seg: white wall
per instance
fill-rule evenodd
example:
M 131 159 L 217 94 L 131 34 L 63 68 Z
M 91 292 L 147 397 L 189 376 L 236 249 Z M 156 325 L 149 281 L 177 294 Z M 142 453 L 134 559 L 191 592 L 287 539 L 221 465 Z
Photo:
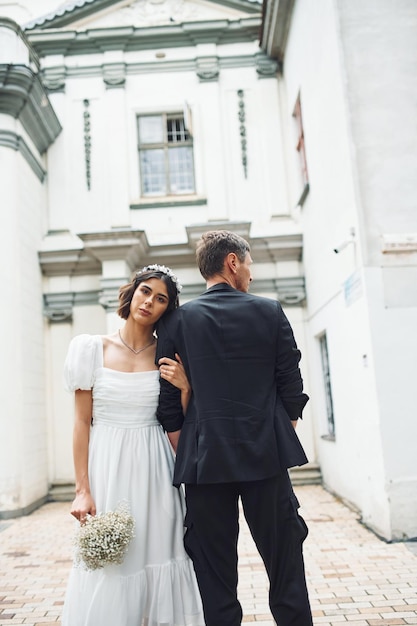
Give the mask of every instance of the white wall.
M 278 116 L 278 97 L 275 78 L 259 80 L 254 66 L 221 70 L 219 81 L 205 83 L 199 81 L 195 71 L 170 72 L 159 71 L 127 74 L 125 89 L 106 89 L 101 76 L 72 76 L 67 78 L 65 92 L 50 95 L 63 129 L 49 152 L 49 175 L 50 230 L 66 228 L 74 232 L 120 227 L 144 228 L 151 243 L 166 243 L 185 239 L 185 225 L 220 219 L 252 221 L 254 235 L 267 228 L 271 235 L 280 232 L 281 225 L 271 224 L 271 215 L 288 215 L 287 189 L 282 147 L 283 143 Z M 182 110 L 186 100 L 192 111 L 197 196 L 209 199 L 206 205 L 189 207 L 129 209 L 129 204 L 140 202 L 140 190 L 136 118 L 139 113 Z M 91 127 L 91 191 L 86 187 L 83 120 L 84 100 L 88 98 Z M 240 89 L 244 90 L 247 135 L 248 177 L 244 178 L 239 130 L 239 100 L 236 92 Z M 221 52 L 230 56 L 256 52 L 254 43 L 223 46 Z M 92 58 L 80 57 L 78 63 L 100 68 L 105 58 L 94 54 Z M 130 61 L 143 62 L 150 52 L 131 53 Z M 196 52 L 183 50 L 185 56 Z M 75 61 L 68 59 L 66 63 L 70 65 Z
M 308 298 L 309 344 L 315 391 L 312 401 L 317 428 L 319 457 L 325 484 L 360 510 L 365 522 L 385 537 L 397 539 L 417 535 L 415 441 L 417 437 L 415 413 L 409 391 L 413 388 L 416 369 L 416 253 L 398 254 L 381 252 L 383 235 L 401 233 L 405 236 L 417 232 L 416 190 L 417 172 L 417 133 L 408 126 L 417 98 L 414 76 L 417 62 L 417 50 L 414 45 L 417 10 L 416 4 L 405 0 L 394 5 L 389 0 L 376 3 L 298 0 L 295 4 L 284 65 L 284 85 L 280 91 L 287 98 L 286 135 L 288 139 L 291 204 L 296 204 L 299 193 L 291 114 L 300 89 L 310 183 L 310 192 L 303 207 L 294 211 L 304 230 L 304 259 Z M 327 429 L 318 337 L 327 332 L 336 432 L 335 442 L 321 439 Z M 332 249 L 348 237 L 353 226 L 356 240 L 337 255 Z M 357 287 L 352 299 L 346 298 L 345 289 L 349 278 Z
M 43 321 L 42 282 L 37 253 L 41 242 L 45 203 L 44 188 L 18 151 L 0 147 L 0 166 L 2 190 L 2 223 L 3 241 L 0 250 L 0 275 L 3 297 L 3 304 L 0 310 L 0 332 L 3 358 L 0 363 L 1 392 L 0 447 L 0 509 L 5 512 L 25 509 L 46 496 L 48 488 L 48 470 Z
M 141 71 L 141 64 L 155 62 L 155 50 L 123 53 L 114 52 L 96 55 L 42 58 L 43 68 L 66 67 L 65 91 L 50 94 L 50 100 L 63 129 L 42 161 L 48 172 L 46 184 L 39 183 L 20 156 L 8 149 L 0 148 L 0 171 L 7 181 L 3 186 L 8 211 L 3 224 L 10 236 L 0 253 L 1 271 L 13 269 L 15 273 L 4 271 L 5 292 L 15 306 L 9 310 L 3 306 L 0 320 L 9 359 L 1 362 L 5 385 L 1 390 L 2 405 L 14 421 L 0 421 L 0 493 L 5 494 L 0 509 L 23 509 L 46 495 L 49 483 L 65 483 L 73 479 L 71 443 L 72 438 L 73 398 L 62 389 L 62 369 L 68 344 L 72 336 L 82 332 L 105 333 L 121 322 L 98 305 L 73 306 L 71 322 L 49 323 L 42 315 L 42 294 L 70 294 L 100 289 L 100 276 L 48 276 L 41 279 L 37 250 L 81 245 L 74 234 L 122 227 L 144 230 L 150 244 L 168 246 L 186 241 L 186 227 L 218 220 L 251 221 L 251 236 L 258 237 L 298 232 L 299 228 L 291 217 L 276 77 L 259 79 L 254 66 L 239 67 L 239 59 L 259 53 L 257 42 L 219 46 L 205 45 L 194 48 L 174 48 L 167 51 L 168 61 L 192 61 L 197 54 L 212 54 L 236 60 L 236 67 L 220 69 L 219 81 L 200 82 L 195 71 Z M 189 207 L 146 209 L 130 209 L 130 204 L 141 200 L 137 146 L 136 115 L 146 112 L 182 110 L 185 100 L 192 109 L 197 195 L 207 199 L 207 204 Z M 101 74 L 102 64 L 117 60 L 137 64 L 138 72 L 128 71 L 124 88 L 107 90 Z M 287 310 L 303 355 L 302 367 L 307 389 L 309 376 L 304 311 L 295 307 Z M 87 190 L 84 138 L 85 99 L 90 101 L 91 149 L 91 190 Z M 239 99 L 237 93 L 241 88 L 244 92 L 248 177 L 244 176 L 239 129 Z M 298 431 L 311 460 L 316 460 L 309 406 Z M 277 264 L 264 278 L 298 276 L 301 271 L 298 261 Z M 25 23 L 30 10 L 16 5 L 9 10 Z M 189 282 L 198 282 L 196 268 L 184 267 L 177 270 L 191 277 Z M 31 149 L 36 150 L 28 136 L 19 128 Z M 43 0 L 46 11 L 49 1 Z

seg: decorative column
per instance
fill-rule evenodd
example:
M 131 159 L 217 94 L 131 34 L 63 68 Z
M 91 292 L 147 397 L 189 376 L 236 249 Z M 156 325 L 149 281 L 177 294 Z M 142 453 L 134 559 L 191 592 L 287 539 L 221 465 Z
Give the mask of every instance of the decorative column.
M 0 341 L 2 348 L 0 359 L 0 401 L 4 418 L 0 420 L 0 519 L 26 514 L 46 500 L 49 479 L 46 404 L 47 389 L 45 379 L 44 324 L 42 313 L 42 279 L 36 259 L 37 249 L 44 225 L 46 161 L 43 156 L 60 132 L 61 127 L 41 80 L 39 62 L 25 35 L 16 23 L 5 18 L 0 18 L 0 135 L 2 243 L 0 247 L 0 277 L 3 293 L 7 295 L 7 299 L 0 311 Z
M 105 126 L 101 129 L 107 141 L 106 160 L 107 170 L 104 183 L 108 185 L 106 194 L 108 205 L 108 212 L 110 216 L 112 228 L 126 227 L 130 226 L 129 197 L 129 167 L 127 146 L 128 140 L 125 81 L 126 83 L 126 65 L 123 60 L 124 54 L 120 51 L 105 51 L 104 56 L 105 61 L 102 67 L 103 79 L 106 90 L 104 101 L 104 115 L 102 122 Z
M 207 192 L 207 197 L 210 197 L 210 219 L 227 219 L 228 211 L 226 196 L 227 188 L 225 173 L 224 156 L 220 148 L 223 144 L 224 139 L 222 135 L 222 110 L 219 83 L 220 68 L 217 53 L 217 46 L 213 44 L 197 44 L 196 73 L 201 84 L 201 118 L 203 126 L 203 135 L 202 139 L 205 149 L 206 158 L 210 160 L 210 166 L 206 168 L 207 176 L 206 180 Z
M 132 273 L 143 266 L 149 247 L 144 231 L 133 231 L 129 229 L 117 229 L 100 233 L 88 233 L 78 235 L 84 244 L 84 250 L 88 255 L 97 259 L 101 263 L 102 273 L 100 280 L 100 286 L 99 301 L 106 313 L 106 332 L 111 333 L 121 326 L 121 321 L 116 312 L 118 305 L 118 295 L 120 286 L 130 281 Z

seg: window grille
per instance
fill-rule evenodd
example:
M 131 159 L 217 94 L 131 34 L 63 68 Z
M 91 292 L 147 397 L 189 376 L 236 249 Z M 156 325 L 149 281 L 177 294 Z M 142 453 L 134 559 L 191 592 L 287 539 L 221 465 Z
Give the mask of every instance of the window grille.
M 299 154 L 300 169 L 302 190 L 298 204 L 302 206 L 309 190 L 309 182 L 305 144 L 304 132 L 300 94 L 298 94 L 293 113 L 296 124 L 297 139 L 296 140 L 296 148 Z
M 138 117 L 139 154 L 142 196 L 160 196 L 179 195 L 195 193 L 193 150 L 192 138 L 184 122 L 183 114 L 163 114 L 159 115 L 146 115 Z
M 330 439 L 335 437 L 335 427 L 333 405 L 331 382 L 329 360 L 328 354 L 327 337 L 325 332 L 319 339 L 324 386 L 325 394 L 327 418 L 327 435 Z

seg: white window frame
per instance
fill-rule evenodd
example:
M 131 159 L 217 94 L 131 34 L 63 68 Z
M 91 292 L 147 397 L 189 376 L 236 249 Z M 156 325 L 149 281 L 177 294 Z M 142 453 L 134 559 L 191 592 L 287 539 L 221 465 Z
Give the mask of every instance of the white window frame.
M 184 111 L 165 112 L 155 111 L 156 112 L 137 113 L 137 126 L 140 184 L 141 196 L 148 199 L 161 197 L 194 196 L 196 191 L 193 138 L 191 133 L 189 117 L 184 115 Z M 164 161 L 165 182 L 164 190 L 155 189 L 155 191 L 147 189 L 147 185 L 151 182 L 147 181 L 142 159 L 142 154 L 146 151 L 152 151 L 154 150 L 163 151 Z M 187 148 L 191 151 L 191 167 L 184 170 L 185 177 L 192 182 L 186 189 L 182 188 L 175 189 L 172 183 L 174 174 L 169 153 L 174 147 Z M 162 118 L 162 122 L 163 134 L 162 141 L 154 142 L 141 141 L 140 130 L 140 120 L 147 117 L 158 117 Z M 169 123 L 177 119 L 180 123 L 178 131 L 169 136 Z M 175 174 L 181 178 L 181 168 Z

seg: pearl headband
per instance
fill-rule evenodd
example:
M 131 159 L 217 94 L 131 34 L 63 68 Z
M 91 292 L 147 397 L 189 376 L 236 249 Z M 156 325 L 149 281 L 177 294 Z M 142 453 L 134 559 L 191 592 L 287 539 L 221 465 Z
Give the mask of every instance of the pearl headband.
M 138 276 L 145 272 L 151 271 L 160 272 L 168 276 L 172 281 L 175 285 L 178 293 L 180 293 L 182 289 L 182 286 L 179 281 L 176 275 L 172 271 L 171 269 L 164 265 L 154 264 L 144 267 L 135 274 Z

